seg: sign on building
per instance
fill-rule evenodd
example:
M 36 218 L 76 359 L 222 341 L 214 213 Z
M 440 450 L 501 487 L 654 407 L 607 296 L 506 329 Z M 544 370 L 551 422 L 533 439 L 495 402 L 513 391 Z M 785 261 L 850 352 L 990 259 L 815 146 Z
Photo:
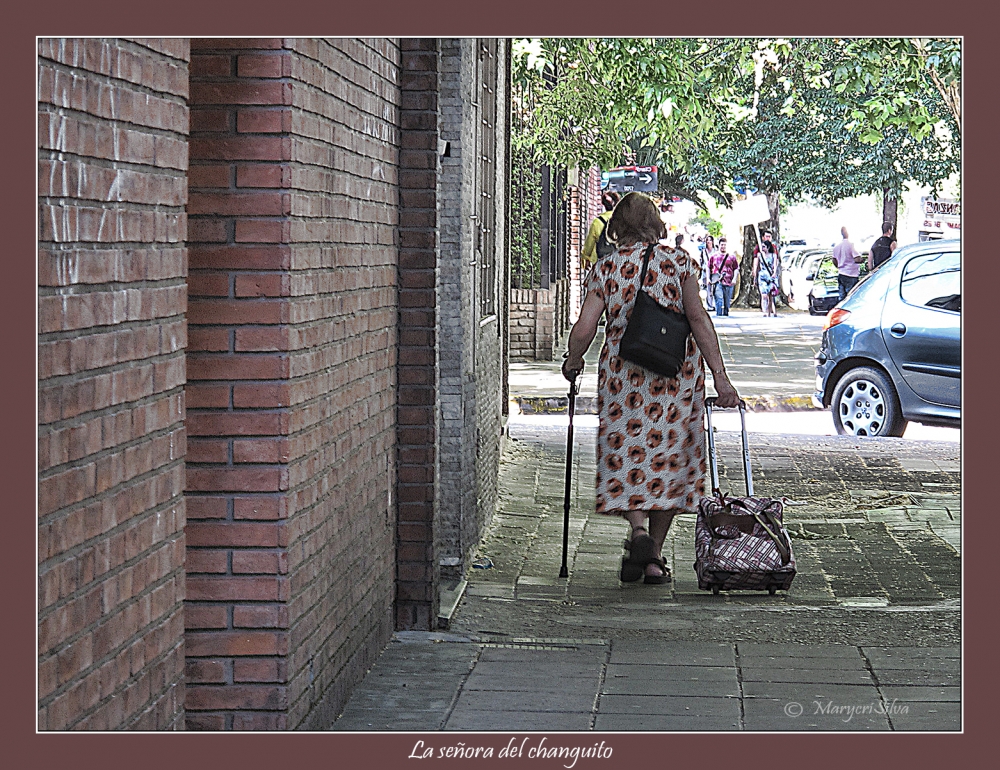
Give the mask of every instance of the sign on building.
M 959 238 L 961 233 L 961 204 L 959 200 L 943 198 L 935 198 L 931 196 L 924 196 L 920 199 L 923 216 L 919 232 L 919 240 L 923 241 L 939 238 Z
M 636 191 L 641 192 L 656 192 L 658 188 L 657 166 L 624 166 L 601 172 L 601 185 L 602 191 L 607 191 L 623 193 Z

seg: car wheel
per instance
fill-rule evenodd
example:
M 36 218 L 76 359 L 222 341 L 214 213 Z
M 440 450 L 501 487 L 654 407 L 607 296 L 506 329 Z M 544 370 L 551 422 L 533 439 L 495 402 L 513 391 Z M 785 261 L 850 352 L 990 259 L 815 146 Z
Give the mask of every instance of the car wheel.
M 838 381 L 831 404 L 831 410 L 835 427 L 840 435 L 872 436 L 902 436 L 907 423 L 903 418 L 897 394 L 891 382 L 880 371 L 867 367 L 859 367 L 849 371 Z

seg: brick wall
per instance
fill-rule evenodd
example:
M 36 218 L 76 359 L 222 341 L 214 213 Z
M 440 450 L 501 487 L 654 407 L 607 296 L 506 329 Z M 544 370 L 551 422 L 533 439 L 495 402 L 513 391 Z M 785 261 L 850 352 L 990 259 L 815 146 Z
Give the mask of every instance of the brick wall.
M 114 729 L 170 730 L 183 728 L 184 464 L 185 229 L 188 110 L 188 45 L 184 39 L 43 39 L 38 42 L 39 221 L 38 304 L 39 730 Z
M 197 729 L 325 728 L 388 639 L 393 627 L 395 501 L 393 497 L 396 417 L 395 397 L 397 270 L 398 47 L 391 40 L 217 39 L 192 41 L 191 242 L 191 352 L 189 368 L 188 726 Z
M 557 293 L 562 282 L 557 282 L 551 289 L 511 289 L 510 294 L 510 344 L 509 361 L 516 362 L 543 360 L 552 360 L 555 348 L 556 318 L 556 305 Z
M 488 118 L 494 123 L 492 134 L 495 140 L 492 190 L 493 206 L 491 227 L 496 234 L 492 258 L 499 267 L 495 289 L 497 314 L 476 325 L 477 335 L 475 373 L 476 399 L 475 433 L 476 465 L 476 507 L 474 516 L 467 517 L 463 529 L 463 549 L 469 558 L 473 555 L 486 525 L 492 518 L 497 503 L 499 467 L 506 401 L 507 361 L 506 338 L 507 332 L 506 305 L 509 295 L 507 221 L 509 182 L 507 137 L 509 133 L 509 40 L 500 39 L 496 46 L 495 113 Z
M 438 185 L 440 248 L 437 281 L 439 349 L 438 455 L 439 481 L 437 491 L 436 538 L 442 580 L 455 581 L 465 575 L 484 526 L 494 512 L 503 402 L 505 325 L 502 320 L 501 301 L 506 291 L 506 120 L 506 42 L 470 38 L 441 40 L 440 68 L 440 138 L 450 144 L 449 154 L 442 158 Z M 484 268 L 497 264 L 496 272 Z
M 399 492 L 396 558 L 398 569 L 395 624 L 398 629 L 428 630 L 436 627 L 439 599 L 434 519 L 438 504 L 438 374 L 438 317 L 436 283 L 438 263 L 438 194 L 437 190 L 439 82 L 439 44 L 437 39 L 404 39 L 400 41 L 402 63 L 400 124 L 401 128 L 399 227 L 399 281 L 398 452 Z
M 478 299 L 475 293 L 476 268 L 469 265 L 475 260 L 478 196 L 482 191 L 476 180 L 480 160 L 476 151 L 478 130 L 475 38 L 441 40 L 440 130 L 442 140 L 450 142 L 449 156 L 441 158 L 441 173 L 438 182 L 440 245 L 438 278 L 439 380 L 439 487 L 437 491 L 436 535 L 439 565 L 444 579 L 455 580 L 464 574 L 467 558 L 463 536 L 463 521 L 476 519 L 477 499 L 476 466 L 476 375 L 477 340 L 473 337 L 479 325 Z

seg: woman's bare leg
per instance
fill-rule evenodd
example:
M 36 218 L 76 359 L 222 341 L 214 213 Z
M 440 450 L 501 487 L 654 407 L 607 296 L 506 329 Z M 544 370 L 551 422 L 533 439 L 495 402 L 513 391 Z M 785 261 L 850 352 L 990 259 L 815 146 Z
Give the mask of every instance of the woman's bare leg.
M 650 535 L 656 543 L 656 551 L 658 556 L 662 557 L 662 548 L 676 511 L 649 511 L 649 529 Z M 658 565 L 647 565 L 646 573 L 650 575 L 657 576 L 664 574 Z

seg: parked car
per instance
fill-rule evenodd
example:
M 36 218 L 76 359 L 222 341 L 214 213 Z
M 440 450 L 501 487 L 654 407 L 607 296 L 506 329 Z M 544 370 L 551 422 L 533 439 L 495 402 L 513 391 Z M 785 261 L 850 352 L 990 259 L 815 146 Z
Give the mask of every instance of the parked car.
M 808 310 L 808 295 L 810 286 L 814 276 L 823 258 L 832 256 L 831 249 L 810 249 L 801 252 L 793 258 L 787 268 L 783 268 L 781 277 L 782 289 L 789 298 L 790 306 L 800 310 Z
M 804 277 L 810 287 L 807 296 L 807 309 L 811 315 L 825 315 L 840 301 L 839 288 L 839 271 L 832 256 L 824 256 L 818 263 L 814 272 L 808 274 Z M 868 273 L 867 262 L 859 264 L 860 270 L 859 279 L 864 279 Z
M 824 257 L 819 262 L 815 272 L 806 276 L 810 282 L 810 286 L 807 296 L 807 310 L 812 315 L 825 315 L 840 301 L 838 276 L 839 272 L 832 257 Z
M 911 244 L 897 249 L 893 256 L 863 280 L 828 314 L 816 360 L 817 381 L 813 401 L 817 407 L 830 408 L 837 433 L 864 436 L 902 436 L 909 420 L 930 425 L 961 427 L 961 248 L 959 240 L 938 241 Z
M 789 266 L 792 260 L 803 251 L 821 248 L 821 244 L 815 239 L 794 238 L 780 245 L 780 251 L 783 268 Z

